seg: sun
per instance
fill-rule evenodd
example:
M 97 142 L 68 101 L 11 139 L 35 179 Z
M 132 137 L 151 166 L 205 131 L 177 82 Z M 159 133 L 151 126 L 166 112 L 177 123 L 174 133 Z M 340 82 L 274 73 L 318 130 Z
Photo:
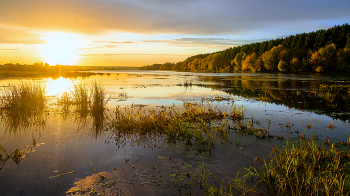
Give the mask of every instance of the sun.
M 78 43 L 76 35 L 72 34 L 64 33 L 51 33 L 46 36 L 42 38 L 44 40 L 48 42 L 42 46 L 41 51 L 46 63 L 48 63 L 51 65 L 57 65 L 55 64 L 64 65 L 74 65 L 74 64 L 77 60 L 79 56 L 78 51 L 79 53 L 79 43 Z

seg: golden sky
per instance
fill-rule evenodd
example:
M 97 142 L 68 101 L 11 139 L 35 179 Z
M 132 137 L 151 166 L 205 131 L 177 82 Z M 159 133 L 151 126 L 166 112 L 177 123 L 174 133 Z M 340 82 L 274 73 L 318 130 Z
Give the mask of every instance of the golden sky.
M 243 44 L 272 39 L 298 33 L 308 32 L 343 24 L 350 20 L 350 1 L 344 0 L 331 1 L 321 0 L 316 4 L 310 0 L 284 0 L 269 0 L 265 1 L 255 0 L 242 1 L 234 0 L 220 0 L 216 1 L 202 0 L 130 0 L 126 1 L 118 0 L 62 0 L 58 1 L 50 0 L 2 0 L 0 4 L 0 64 L 11 63 L 32 64 L 38 61 L 42 61 L 51 65 L 60 64 L 103 66 L 142 66 L 155 63 L 176 62 L 185 60 L 189 56 L 201 53 L 210 53 Z

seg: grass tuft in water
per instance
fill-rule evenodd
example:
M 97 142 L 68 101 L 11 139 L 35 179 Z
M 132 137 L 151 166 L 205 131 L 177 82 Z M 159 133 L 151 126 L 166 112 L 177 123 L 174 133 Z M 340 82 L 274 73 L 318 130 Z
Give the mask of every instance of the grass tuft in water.
M 61 95 L 58 99 L 58 103 L 66 109 L 70 106 L 74 106 L 76 110 L 80 113 L 87 113 L 91 112 L 95 115 L 102 114 L 104 110 L 104 108 L 108 101 L 106 88 L 99 82 L 96 81 L 90 82 L 82 80 L 75 84 L 74 84 L 73 88 L 70 92 L 66 92 Z
M 124 142 L 126 137 L 132 138 L 137 136 L 140 137 L 155 138 L 160 137 L 165 139 L 165 141 L 174 143 L 178 142 L 182 142 L 189 145 L 194 144 L 214 145 L 214 143 L 217 133 L 221 133 L 222 138 L 228 138 L 228 134 L 230 129 L 229 116 L 224 112 L 217 109 L 213 104 L 209 102 L 185 102 L 181 110 L 173 106 L 159 110 L 151 110 L 147 112 L 141 109 L 138 109 L 132 106 L 123 108 L 117 107 L 116 109 L 115 116 L 109 117 L 109 128 L 115 133 L 114 136 L 118 145 Z
M 97 81 L 88 82 L 85 80 L 81 80 L 73 86 L 73 89 L 68 92 L 65 92 L 58 97 L 58 103 L 62 108 L 62 109 L 65 114 L 69 114 L 71 109 L 75 110 L 78 116 L 74 116 L 76 120 L 78 120 L 80 128 L 85 127 L 91 123 L 91 130 L 95 131 L 94 137 L 98 137 L 102 133 L 104 129 L 105 113 L 105 107 L 109 99 L 107 96 L 107 91 L 105 87 L 101 83 Z
M 21 82 L 9 87 L 8 89 L 5 89 L 2 95 L 1 106 L 1 116 L 3 121 L 12 129 L 16 130 L 21 126 L 27 127 L 33 124 L 42 124 L 46 121 L 41 118 L 42 112 L 46 105 L 47 99 L 45 95 L 45 85 L 41 83 L 33 81 L 23 81 Z
M 343 151 L 337 151 L 333 145 L 328 149 L 322 148 L 313 141 L 309 142 L 302 140 L 295 143 L 287 141 L 284 149 L 275 149 L 270 156 L 271 160 L 263 160 L 249 168 L 244 168 L 245 173 L 238 181 L 243 182 L 248 188 L 250 179 L 255 178 L 256 185 L 262 183 L 266 184 L 268 191 L 271 189 L 276 191 L 281 195 L 348 195 L 350 192 L 350 170 L 348 166 L 350 162 L 347 154 Z
M 24 111 L 31 111 L 35 109 L 43 109 L 45 105 L 46 101 L 45 94 L 45 85 L 42 84 L 38 82 L 27 81 L 23 81 L 10 87 L 10 88 L 5 90 L 2 97 L 2 108 L 4 109 L 23 112 Z

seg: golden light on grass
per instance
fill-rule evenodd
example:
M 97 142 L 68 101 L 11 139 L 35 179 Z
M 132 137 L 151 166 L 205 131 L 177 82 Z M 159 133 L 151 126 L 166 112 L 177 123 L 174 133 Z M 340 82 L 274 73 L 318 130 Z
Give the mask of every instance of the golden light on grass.
M 51 96 L 59 95 L 70 90 L 74 85 L 74 84 L 70 79 L 66 79 L 62 77 L 59 78 L 55 80 L 51 79 L 49 79 L 46 85 L 47 89 L 46 88 L 47 92 L 46 95 Z
M 79 57 L 78 52 L 79 44 L 76 40 L 76 36 L 72 34 L 64 33 L 52 33 L 47 36 L 42 38 L 44 40 L 48 42 L 41 48 L 41 51 L 46 63 L 49 63 L 50 65 L 54 65 L 58 64 L 63 65 L 73 65 Z

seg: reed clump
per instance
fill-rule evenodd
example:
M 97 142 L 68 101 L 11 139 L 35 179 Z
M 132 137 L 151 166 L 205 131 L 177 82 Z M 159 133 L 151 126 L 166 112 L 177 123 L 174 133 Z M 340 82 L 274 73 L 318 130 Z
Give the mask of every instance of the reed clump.
M 259 160 L 260 162 L 247 169 L 245 167 L 245 174 L 237 180 L 244 183 L 247 188 L 253 181 L 254 177 L 256 182 L 255 186 L 261 183 L 266 184 L 268 191 L 272 189 L 280 195 L 348 195 L 350 192 L 350 170 L 348 165 L 350 161 L 347 154 L 343 151 L 336 150 L 333 144 L 329 149 L 322 148 L 313 141 L 310 142 L 302 140 L 294 143 L 287 140 L 284 149 L 275 148 L 270 156 L 271 160 Z
M 23 112 L 24 111 L 31 111 L 37 109 L 43 109 L 45 105 L 46 101 L 45 94 L 45 85 L 38 82 L 28 81 L 24 81 L 10 87 L 3 92 L 2 101 L 2 108 L 4 109 Z
M 17 129 L 18 126 L 28 126 L 34 123 L 43 123 L 41 116 L 42 112 L 46 105 L 47 101 L 45 94 L 46 86 L 41 83 L 33 81 L 23 81 L 11 86 L 3 91 L 2 95 L 1 104 L 1 114 L 2 120 L 6 122 L 11 128 Z
M 182 142 L 189 145 L 194 144 L 213 145 L 217 134 L 219 132 L 223 138 L 227 138 L 230 130 L 229 116 L 225 112 L 218 110 L 211 102 L 184 102 L 182 109 L 173 106 L 159 110 L 151 110 L 147 112 L 141 109 L 137 109 L 132 106 L 123 108 L 117 107 L 115 113 L 115 115 L 109 118 L 109 128 L 115 133 L 114 135 L 117 145 L 122 144 L 126 136 L 130 138 L 138 137 L 145 138 L 162 138 L 169 142 Z
M 107 95 L 107 91 L 105 87 L 101 83 L 96 81 L 89 82 L 82 80 L 75 84 L 74 83 L 73 89 L 68 92 L 63 93 L 58 99 L 58 103 L 62 105 L 65 109 L 70 106 L 74 106 L 77 111 L 81 113 L 86 113 L 91 112 L 95 114 L 103 113 L 105 105 L 106 105 L 108 100 Z

